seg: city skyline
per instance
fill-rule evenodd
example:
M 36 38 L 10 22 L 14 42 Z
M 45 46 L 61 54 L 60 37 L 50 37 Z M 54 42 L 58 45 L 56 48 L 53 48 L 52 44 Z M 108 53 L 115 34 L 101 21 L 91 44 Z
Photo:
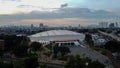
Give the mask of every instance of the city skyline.
M 118 0 L 115 1 L 111 0 L 103 0 L 99 1 L 95 0 L 91 1 L 87 0 L 75 0 L 77 1 L 71 0 L 52 0 L 46 0 L 48 1 L 42 0 L 0 0 L 0 25 L 6 25 L 13 24 L 17 25 L 26 24 L 38 24 L 42 22 L 43 23 L 49 25 L 57 26 L 60 25 L 75 25 L 80 24 L 84 26 L 85 25 L 97 24 L 102 21 L 109 22 L 120 22 L 119 17 L 120 19 L 120 16 L 119 11 L 120 11 L 119 7 L 120 7 L 119 3 L 120 1 Z

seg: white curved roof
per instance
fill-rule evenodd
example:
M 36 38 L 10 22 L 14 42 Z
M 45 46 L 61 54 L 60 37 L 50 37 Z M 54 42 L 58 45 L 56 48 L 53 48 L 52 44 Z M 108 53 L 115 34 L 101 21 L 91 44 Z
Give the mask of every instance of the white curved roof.
M 32 35 L 31 35 L 28 37 L 32 40 L 30 41 L 39 41 L 37 42 L 42 41 L 47 41 L 58 40 L 67 39 L 71 39 L 80 38 L 80 39 L 84 38 L 84 35 L 80 33 L 75 32 L 67 30 L 51 30 L 49 31 L 42 32 Z
M 32 35 L 31 36 L 31 37 L 35 37 L 48 36 L 53 36 L 66 35 L 81 35 L 81 34 L 76 32 L 65 30 L 51 30 L 49 31 L 43 32 Z

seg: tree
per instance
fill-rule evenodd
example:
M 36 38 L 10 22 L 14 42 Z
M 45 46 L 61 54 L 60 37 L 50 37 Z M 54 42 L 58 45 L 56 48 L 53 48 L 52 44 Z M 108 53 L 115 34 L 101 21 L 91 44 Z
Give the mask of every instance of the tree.
M 4 40 L 5 46 L 4 51 L 8 51 L 8 52 L 13 50 L 14 48 L 15 47 L 21 44 L 21 42 L 27 43 L 31 40 L 29 38 L 25 36 L 21 36 L 11 35 L 0 35 L 0 39 L 3 39 Z
M 75 60 L 74 56 L 70 56 L 67 64 L 65 67 L 66 68 L 75 68 L 74 63 L 75 65 Z
M 92 35 L 88 34 L 86 34 L 85 36 L 85 40 L 91 47 L 93 44 Z
M 113 41 L 108 41 L 104 46 L 106 49 L 112 52 L 120 52 L 120 45 L 119 47 L 120 43 L 119 42 Z
M 59 51 L 63 57 L 66 53 L 67 54 L 71 52 L 70 51 L 68 47 L 59 47 Z
M 90 34 L 85 34 L 85 41 L 87 41 L 87 42 L 91 40 L 92 38 Z
M 25 63 L 25 67 L 28 68 L 37 68 L 38 66 L 38 58 L 36 57 L 30 57 L 24 61 Z
M 40 50 L 40 49 L 42 46 L 43 45 L 38 42 L 32 42 L 32 45 L 31 43 L 30 47 L 33 51 L 37 51 Z
M 105 68 L 105 65 L 100 63 L 100 62 L 96 60 L 97 61 L 93 61 L 93 62 L 88 64 L 88 68 Z
M 0 57 L 2 57 L 4 52 L 3 53 L 3 49 L 0 48 Z
M 51 43 L 44 46 L 49 50 L 52 50 L 52 44 Z
M 17 46 L 16 46 L 13 51 L 13 53 L 14 53 L 16 57 L 23 57 L 27 56 L 27 53 L 28 45 L 22 44 Z
M 67 68 L 85 68 L 85 64 L 83 62 L 82 63 L 80 59 L 76 59 L 78 58 L 78 54 L 77 57 L 77 58 L 73 56 L 70 56 L 69 60 L 66 66 L 64 67 Z
M 58 53 L 60 53 L 63 58 L 66 54 L 70 53 L 70 49 L 67 47 L 60 47 L 57 45 L 56 44 L 53 48 L 54 54 L 54 58 L 57 58 L 58 57 Z
M 59 49 L 58 45 L 56 45 L 53 47 L 53 51 L 54 55 L 53 53 L 53 58 L 57 58 L 58 56 L 57 55 L 59 51 Z
M 81 59 L 79 54 L 78 54 L 74 57 L 78 60 L 80 60 Z
M 7 62 L 9 63 L 4 63 L 3 60 L 0 59 L 0 68 L 13 68 L 13 66 L 12 62 L 8 61 Z
M 65 67 L 66 68 L 105 68 L 105 65 L 100 63 L 100 62 L 96 60 L 97 61 L 90 61 L 92 60 L 87 57 L 85 58 L 80 58 L 80 55 L 76 55 L 74 58 L 74 56 L 70 56 L 68 62 Z M 87 65 L 85 64 L 88 63 Z
M 43 54 L 48 57 L 50 57 L 52 53 L 53 52 L 49 51 L 45 53 L 43 53 Z

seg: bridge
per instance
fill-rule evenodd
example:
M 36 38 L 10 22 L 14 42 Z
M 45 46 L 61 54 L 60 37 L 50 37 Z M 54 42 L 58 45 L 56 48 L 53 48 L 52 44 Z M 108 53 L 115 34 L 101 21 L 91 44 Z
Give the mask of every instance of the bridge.
M 112 39 L 117 41 L 120 42 L 120 37 L 107 33 L 106 32 L 98 31 L 99 33 L 105 36 L 112 38 Z

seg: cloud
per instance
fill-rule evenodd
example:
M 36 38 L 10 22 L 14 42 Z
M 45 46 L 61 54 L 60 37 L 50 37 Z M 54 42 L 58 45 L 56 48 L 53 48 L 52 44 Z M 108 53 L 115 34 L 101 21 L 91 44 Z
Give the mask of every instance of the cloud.
M 44 11 L 32 11 L 31 13 L 25 14 L 24 13 L 9 15 L 0 15 L 0 19 L 12 19 L 16 20 L 23 19 L 46 19 L 61 18 L 109 18 L 120 17 L 118 15 L 112 12 L 110 12 L 103 10 L 93 10 L 86 8 L 62 8 L 60 9 L 59 9 L 55 11 L 50 12 Z
M 67 7 L 68 5 L 66 2 L 65 4 L 61 4 L 61 8 Z
M 61 19 L 58 21 L 65 19 L 69 18 L 67 19 L 73 19 L 71 18 L 76 19 L 81 19 L 90 20 L 90 22 L 91 24 L 91 20 L 93 22 L 99 22 L 103 20 L 108 19 L 108 20 L 111 19 L 120 18 L 120 15 L 118 15 L 113 12 L 111 12 L 103 10 L 94 10 L 86 8 L 59 8 L 61 9 L 57 9 L 56 11 L 47 12 L 47 11 L 42 12 L 44 11 L 34 11 L 30 13 L 26 14 L 23 13 L 10 15 L 0 15 L 0 21 L 3 22 L 10 23 L 8 22 L 12 22 L 16 21 L 14 22 L 25 20 L 26 20 L 30 19 L 28 20 L 33 19 L 31 20 L 36 19 L 38 19 L 43 20 L 41 19 L 45 20 L 43 19 L 48 20 L 52 19 L 50 20 L 54 19 L 53 20 L 57 19 Z M 94 19 L 92 20 L 89 19 Z M 77 22 L 79 22 L 78 20 Z
M 14 2 L 20 2 L 22 0 L 0 0 L 4 2 L 5 1 L 14 1 L 12 2 L 16 1 Z
M 89 23 L 92 24 L 97 24 L 95 22 L 97 21 L 93 22 L 93 19 L 89 19 L 75 18 L 64 18 L 62 19 L 26 19 L 24 20 L 11 22 L 11 24 L 13 24 L 18 25 L 19 23 L 19 25 L 24 24 L 24 25 L 31 24 L 37 25 L 41 23 L 43 23 L 50 26 L 72 26 L 70 25 L 74 26 L 78 26 L 78 24 L 84 25 L 88 25 Z

